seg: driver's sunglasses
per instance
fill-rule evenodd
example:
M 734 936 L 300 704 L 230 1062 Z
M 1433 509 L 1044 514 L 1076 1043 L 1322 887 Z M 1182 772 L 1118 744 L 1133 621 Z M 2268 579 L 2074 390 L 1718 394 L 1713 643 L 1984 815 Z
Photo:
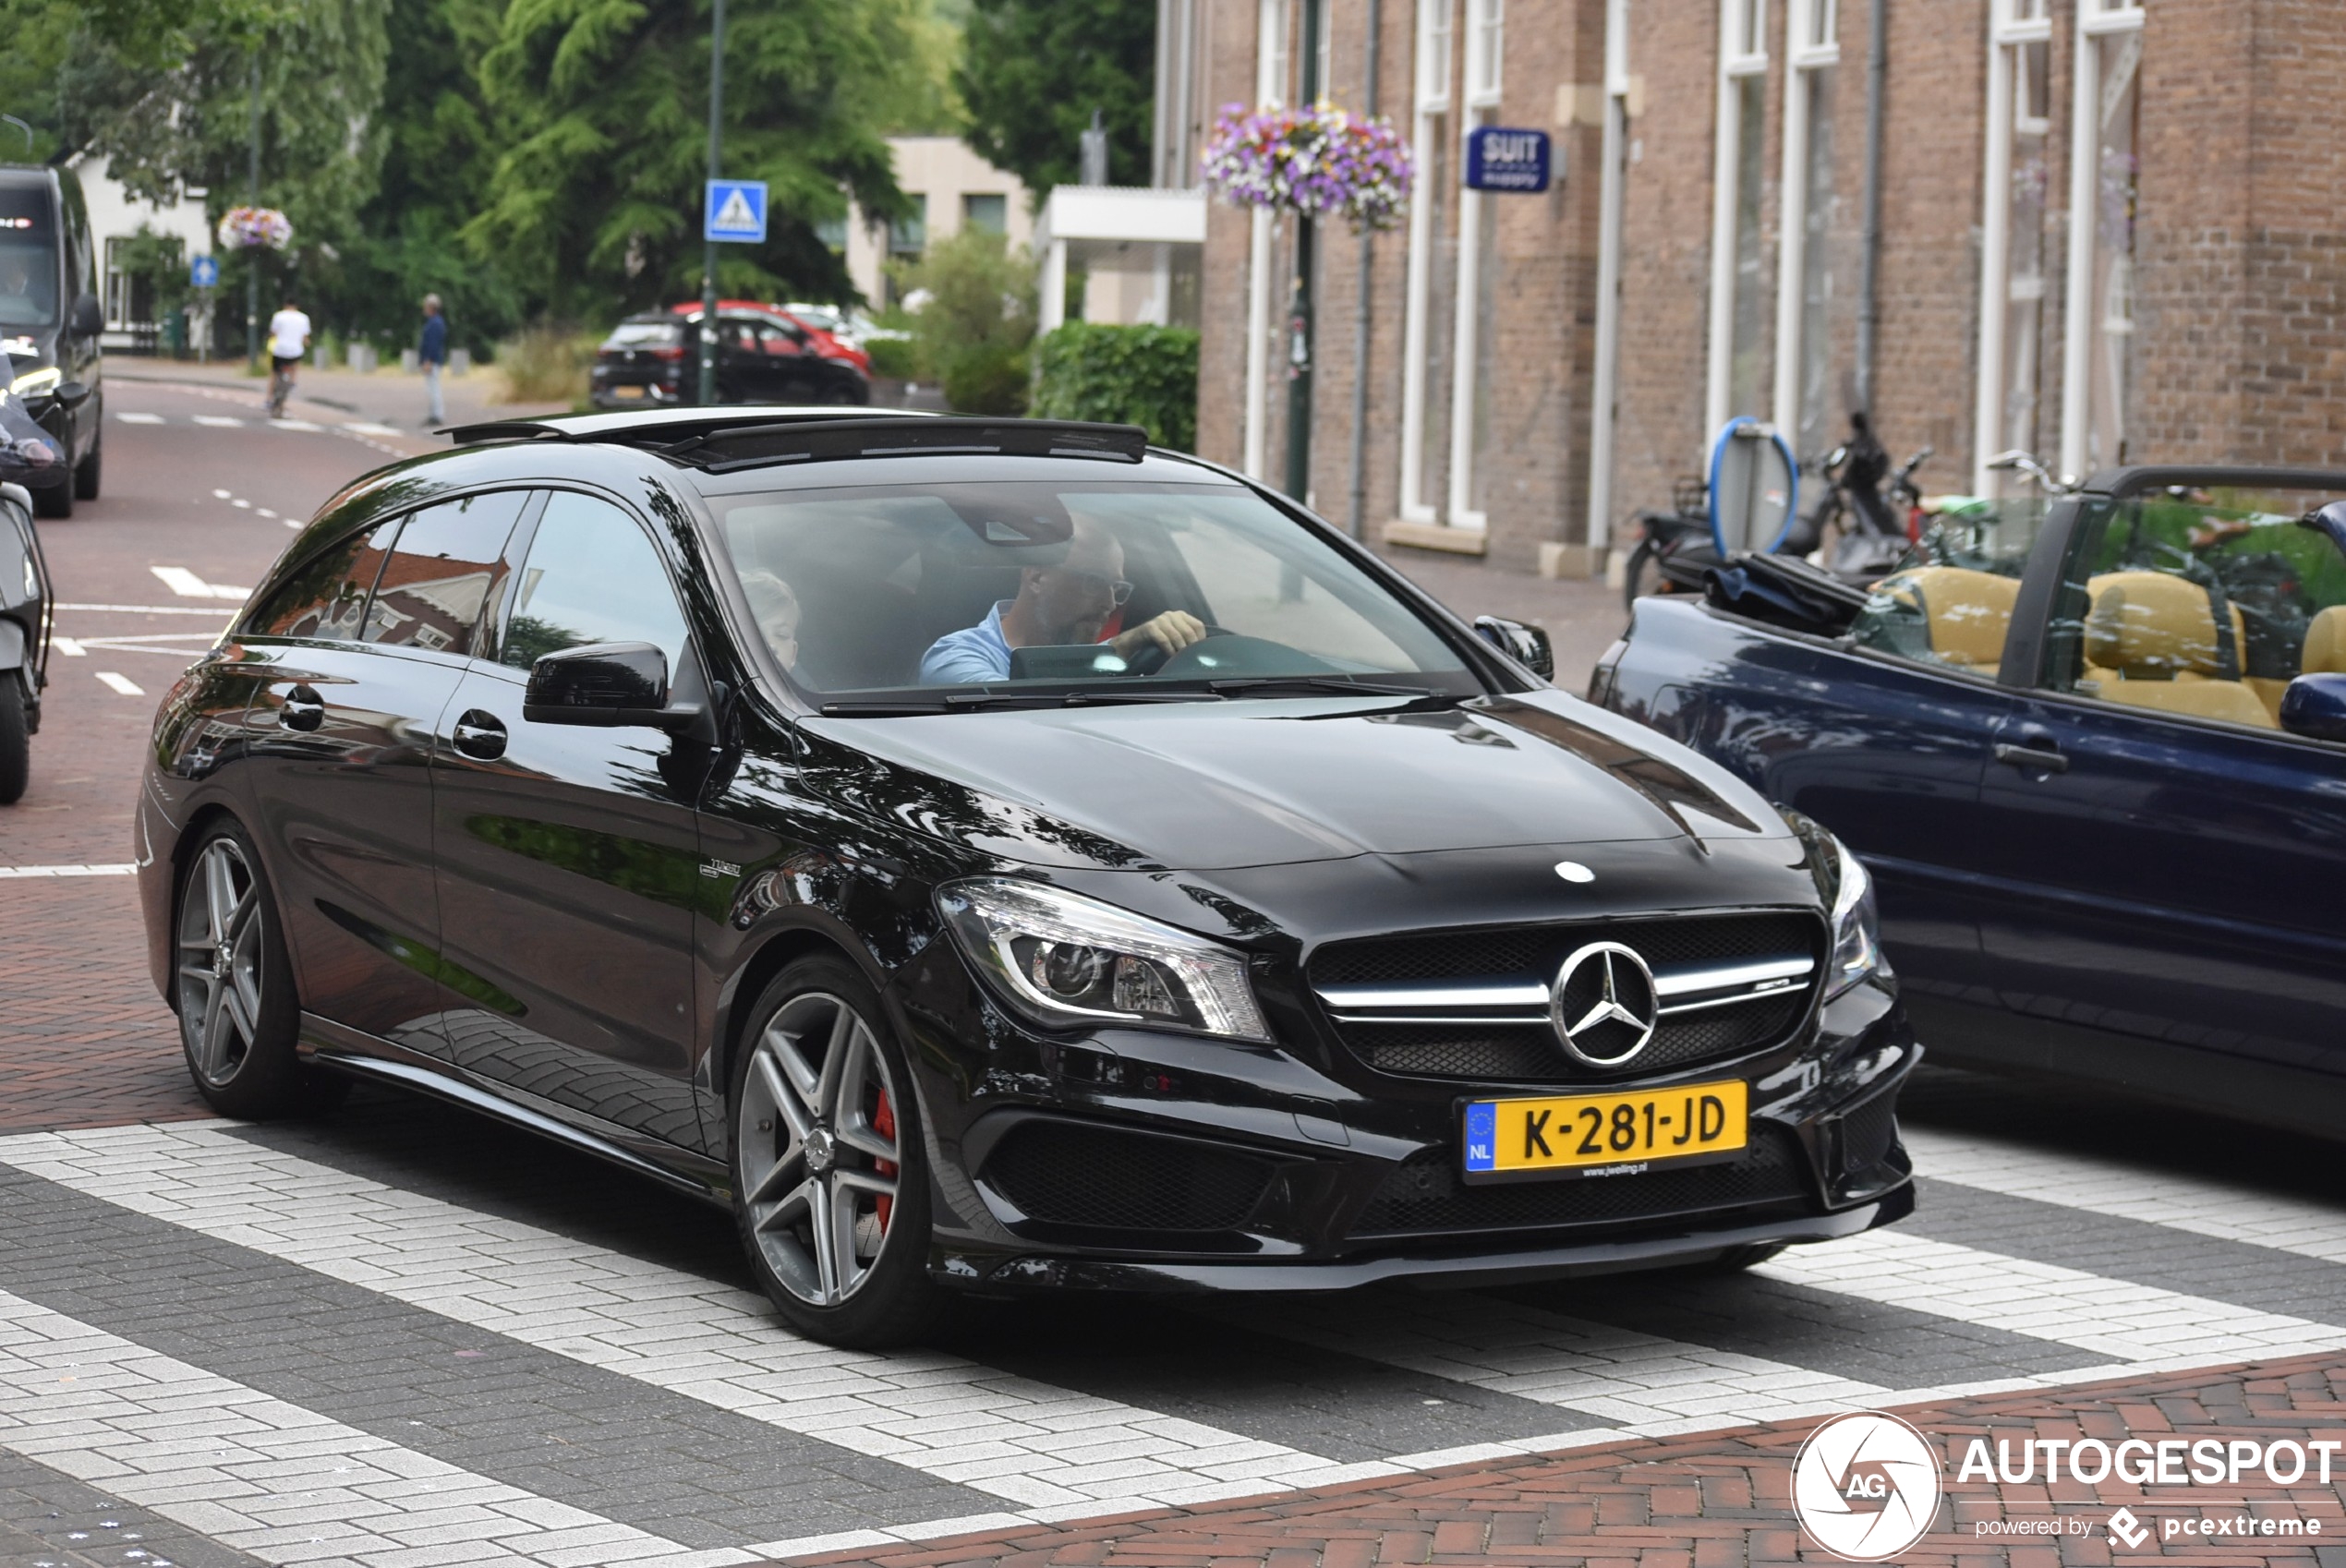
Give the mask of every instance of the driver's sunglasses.
M 1122 607 L 1130 600 L 1134 586 L 1130 581 L 1109 578 L 1098 573 L 1062 568 L 1064 574 L 1105 588 L 1108 591 L 1114 607 Z

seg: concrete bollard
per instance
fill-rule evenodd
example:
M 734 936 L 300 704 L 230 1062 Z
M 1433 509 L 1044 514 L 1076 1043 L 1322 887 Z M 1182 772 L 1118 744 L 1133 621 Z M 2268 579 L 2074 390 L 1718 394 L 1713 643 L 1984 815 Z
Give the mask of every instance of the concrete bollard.
M 458 347 L 449 350 L 447 372 L 451 377 L 459 377 L 468 374 L 472 368 L 472 357 L 468 348 Z
M 362 342 L 352 342 L 347 345 L 345 357 L 347 366 L 351 370 L 361 373 L 370 372 L 376 368 L 377 355 L 372 345 Z
M 401 368 L 404 373 L 413 374 L 419 370 L 419 357 L 418 351 L 413 348 L 402 350 L 401 356 Z

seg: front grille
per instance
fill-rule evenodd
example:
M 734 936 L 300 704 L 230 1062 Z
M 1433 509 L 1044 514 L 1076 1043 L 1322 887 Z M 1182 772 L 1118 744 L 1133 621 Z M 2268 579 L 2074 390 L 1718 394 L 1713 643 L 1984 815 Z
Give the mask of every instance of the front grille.
M 1599 925 L 1578 924 L 1385 936 L 1331 944 L 1313 955 L 1309 966 L 1310 981 L 1319 986 L 1510 976 L 1552 978 L 1571 950 L 1591 940 L 1616 939 L 1637 949 L 1651 968 L 1687 965 L 1783 953 L 1813 953 L 1818 942 L 1818 922 L 1794 911 L 1747 914 L 1685 916 Z
M 1786 991 L 1748 1002 L 1662 1020 L 1645 1048 L 1621 1068 L 1594 1068 L 1567 1056 L 1551 1029 L 1544 1025 L 1505 1028 L 1369 1023 L 1339 1025 L 1352 1049 L 1377 1070 L 1399 1075 L 1465 1080 L 1534 1082 L 1595 1080 L 1633 1074 L 1662 1073 L 1732 1055 L 1779 1037 L 1797 1022 L 1806 1007 L 1805 993 Z
M 1620 1223 L 1774 1204 L 1807 1206 L 1809 1185 L 1796 1146 L 1784 1128 L 1755 1123 L 1752 1146 L 1743 1161 L 1629 1176 L 1468 1187 L 1459 1176 L 1456 1149 L 1431 1150 L 1409 1160 L 1390 1173 L 1350 1227 L 1353 1239 Z
M 1331 945 L 1312 957 L 1307 972 L 1314 988 L 1450 982 L 1549 983 L 1572 950 L 1592 940 L 1617 940 L 1633 947 L 1657 973 L 1759 959 L 1819 955 L 1820 929 L 1815 918 L 1791 911 L 1747 914 L 1678 917 L 1601 925 L 1580 924 L 1380 937 Z M 1591 1067 L 1568 1055 L 1547 1022 L 1424 1022 L 1400 1012 L 1386 1019 L 1347 1013 L 1334 1026 L 1354 1055 L 1382 1073 L 1445 1080 L 1534 1083 L 1590 1082 L 1676 1070 L 1760 1049 L 1785 1038 L 1806 1016 L 1814 983 L 1661 1019 L 1645 1048 L 1617 1069 Z
M 1874 1166 L 1886 1157 L 1896 1134 L 1895 1089 L 1879 1093 L 1845 1113 L 1840 1120 L 1841 1167 L 1844 1175 L 1857 1175 Z
M 1156 1231 L 1227 1231 L 1241 1225 L 1260 1200 L 1273 1172 L 1269 1163 L 1245 1154 L 1145 1133 L 1039 1120 L 1014 1128 L 987 1158 L 980 1178 L 1036 1222 L 1094 1228 Z

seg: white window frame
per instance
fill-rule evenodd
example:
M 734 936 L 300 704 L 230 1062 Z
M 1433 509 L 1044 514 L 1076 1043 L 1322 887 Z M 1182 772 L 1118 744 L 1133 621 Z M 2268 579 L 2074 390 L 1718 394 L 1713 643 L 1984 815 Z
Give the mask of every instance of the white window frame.
M 1480 531 L 1487 529 L 1487 513 L 1473 509 L 1475 392 L 1479 366 L 1481 234 L 1484 192 L 1467 188 L 1460 179 L 1457 205 L 1458 231 L 1457 276 L 1455 296 L 1447 521 L 1454 527 Z M 1463 169 L 1465 138 L 1495 117 L 1503 94 L 1505 0 L 1466 0 L 1468 29 L 1465 90 L 1466 113 L 1460 116 L 1457 155 Z
M 1266 475 L 1269 380 L 1272 358 L 1272 299 L 1276 226 L 1270 211 L 1255 207 L 1251 214 L 1241 471 L 1260 481 Z M 1276 106 L 1285 102 L 1291 0 L 1258 0 L 1257 105 L 1263 107 Z
M 1740 90 L 1746 78 L 1765 76 L 1769 68 L 1766 19 L 1767 0 L 1719 0 L 1720 47 L 1714 143 L 1714 178 L 1708 334 L 1706 361 L 1705 441 L 1726 422 L 1729 411 L 1735 321 L 1736 179 L 1740 160 Z
M 1778 288 L 1772 406 L 1773 423 L 1788 438 L 1800 428 L 1805 300 L 1805 267 L 1810 149 L 1808 72 L 1838 66 L 1838 0 L 1785 0 L 1787 79 L 1784 88 L 1778 253 Z
M 1405 291 L 1404 366 L 1401 474 L 1397 509 L 1402 522 L 1429 525 L 1439 521 L 1436 508 L 1423 498 L 1425 476 L 1423 461 L 1427 410 L 1426 356 L 1433 235 L 1429 203 L 1417 199 L 1410 204 Z M 1430 136 L 1432 117 L 1450 110 L 1449 80 L 1454 54 L 1453 0 L 1417 0 L 1412 147 L 1424 148 Z
M 2063 472 L 2082 476 L 2090 459 L 2092 356 L 2098 329 L 2091 308 L 2098 211 L 2099 37 L 2142 30 L 2146 16 L 2139 0 L 2079 0 L 2075 22 L 2069 202 L 2070 215 L 2063 312 L 2064 337 L 2061 462 Z
M 2052 24 L 2045 0 L 1992 0 L 1989 18 L 1980 286 L 1980 312 L 1975 419 L 1975 493 L 1996 494 L 2000 478 L 1985 465 L 2001 448 L 2009 368 L 2003 361 L 2008 321 L 2012 163 L 2018 86 L 2015 64 L 2026 46 L 2050 42 Z

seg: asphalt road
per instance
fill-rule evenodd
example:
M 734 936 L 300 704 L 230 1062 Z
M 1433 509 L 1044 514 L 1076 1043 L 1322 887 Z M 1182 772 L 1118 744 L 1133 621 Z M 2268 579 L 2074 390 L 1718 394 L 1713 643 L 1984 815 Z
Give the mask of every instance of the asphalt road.
M 720 1564 L 1271 1495 L 1349 1497 L 1551 1453 L 1717 1432 L 1722 1442 L 1854 1405 L 1941 1412 L 1995 1390 L 2063 1390 L 2299 1357 L 2324 1376 L 2346 1361 L 2346 1188 L 2333 1148 L 2102 1099 L 1935 1073 L 1909 1098 L 1908 1134 L 1925 1175 L 1920 1212 L 1892 1231 L 1791 1253 L 1739 1279 L 1638 1278 L 1489 1291 L 1176 1306 L 1123 1302 L 969 1309 L 934 1347 L 888 1356 L 842 1353 L 790 1339 L 749 1291 L 725 1218 L 601 1166 L 446 1109 L 369 1091 L 322 1122 L 251 1128 L 210 1119 L 186 1087 L 171 1023 L 146 978 L 127 876 L 0 874 L 10 934 L 0 968 L 0 1563 L 4 1565 L 362 1562 L 382 1568 L 479 1562 Z M 156 701 L 313 509 L 360 471 L 427 441 L 308 407 L 309 428 L 264 426 L 255 393 L 116 381 L 110 389 L 105 497 L 42 530 L 65 609 L 30 793 L 0 817 L 0 873 L 124 862 L 139 748 Z M 1703 1510 L 1652 1495 L 1637 1526 Z

